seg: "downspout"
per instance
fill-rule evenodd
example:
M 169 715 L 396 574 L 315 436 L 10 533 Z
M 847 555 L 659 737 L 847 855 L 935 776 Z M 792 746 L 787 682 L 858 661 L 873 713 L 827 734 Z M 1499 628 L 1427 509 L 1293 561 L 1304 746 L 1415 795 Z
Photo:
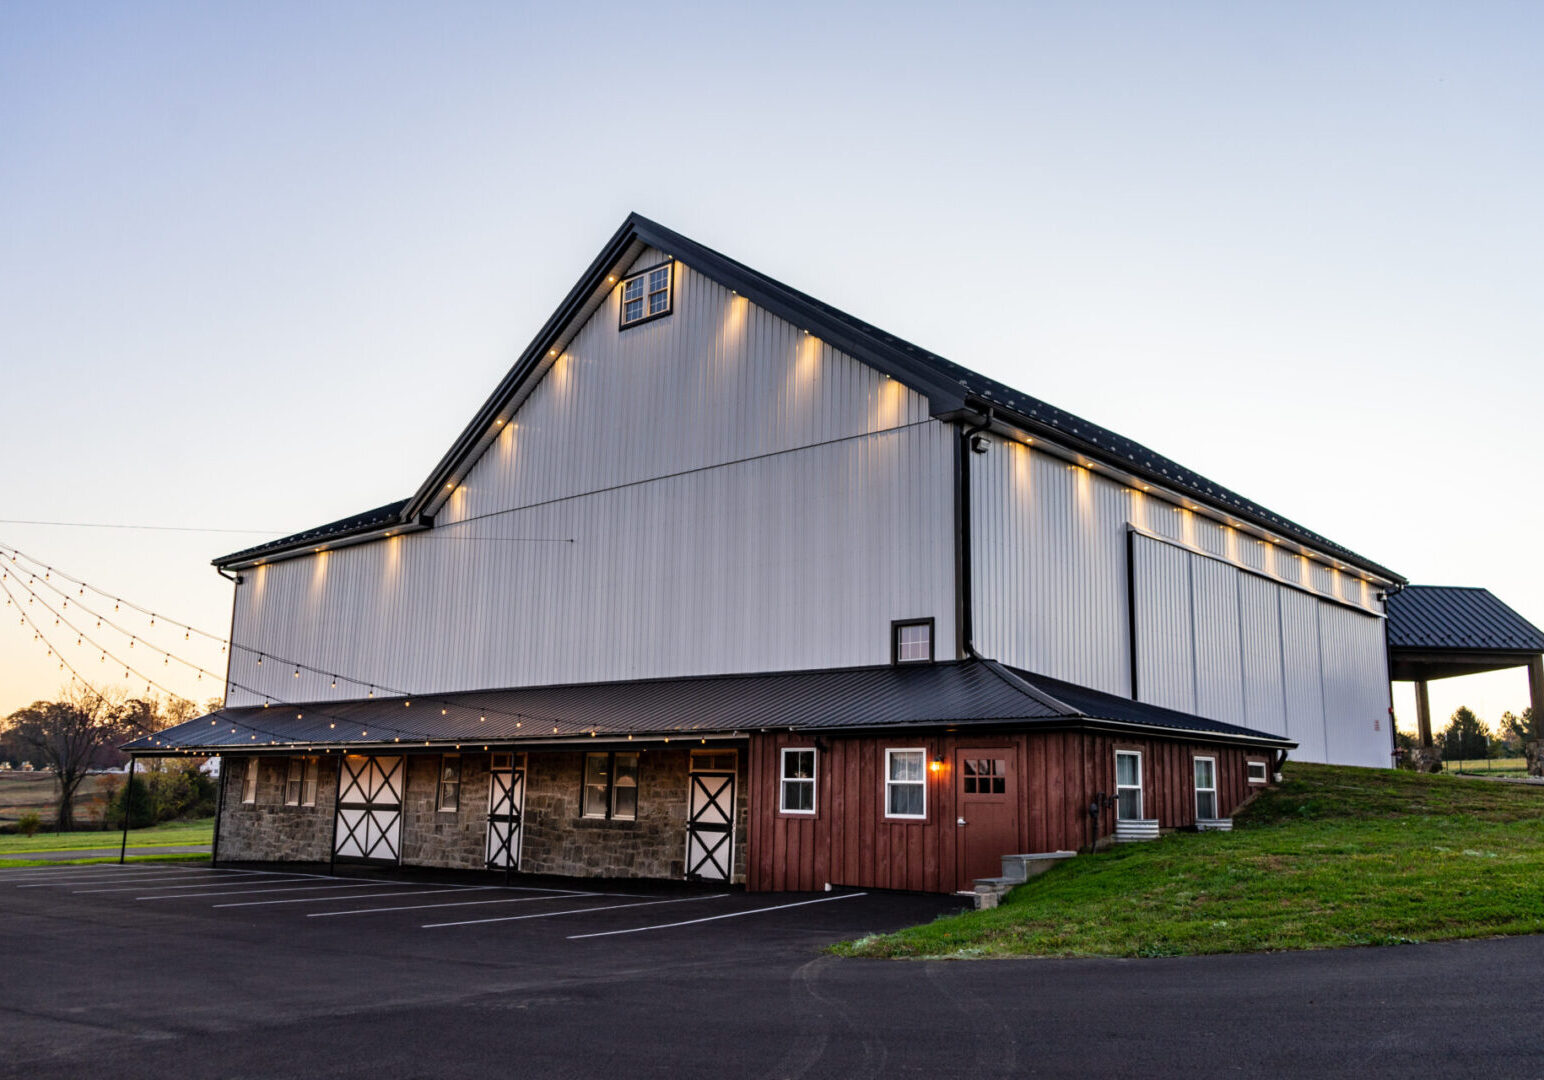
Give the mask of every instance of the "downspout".
M 972 442 L 975 437 L 990 427 L 993 417 L 993 408 L 988 406 L 980 422 L 961 429 L 956 445 L 955 496 L 956 519 L 955 524 L 957 600 L 956 604 L 957 654 L 962 658 L 983 659 L 974 647 L 971 476 L 970 460 L 974 452 Z

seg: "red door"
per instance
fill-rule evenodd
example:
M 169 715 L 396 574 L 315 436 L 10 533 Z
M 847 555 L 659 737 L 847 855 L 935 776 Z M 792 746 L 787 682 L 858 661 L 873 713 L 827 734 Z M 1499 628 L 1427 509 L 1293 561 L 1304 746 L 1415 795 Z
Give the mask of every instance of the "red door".
M 969 748 L 956 750 L 955 776 L 958 787 L 957 820 L 960 884 L 966 889 L 974 879 L 1001 876 L 1001 856 L 1018 853 L 1018 798 L 1013 751 L 1007 747 L 995 748 Z

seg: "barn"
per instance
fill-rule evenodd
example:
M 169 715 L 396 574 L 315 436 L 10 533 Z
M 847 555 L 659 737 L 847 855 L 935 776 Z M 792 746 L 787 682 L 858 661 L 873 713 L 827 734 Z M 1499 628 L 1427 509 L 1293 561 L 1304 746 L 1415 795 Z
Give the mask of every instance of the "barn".
M 132 754 L 218 754 L 226 761 L 216 848 L 219 861 L 367 862 L 536 874 L 717 880 L 769 891 L 854 886 L 952 892 L 1042 859 L 1177 829 L 1220 828 L 1287 757 L 1385 768 L 1393 751 L 1385 602 L 1406 584 L 1399 575 L 1138 444 L 895 337 L 636 214 L 615 233 L 412 497 L 215 560 L 235 588 L 224 708 L 128 746 Z

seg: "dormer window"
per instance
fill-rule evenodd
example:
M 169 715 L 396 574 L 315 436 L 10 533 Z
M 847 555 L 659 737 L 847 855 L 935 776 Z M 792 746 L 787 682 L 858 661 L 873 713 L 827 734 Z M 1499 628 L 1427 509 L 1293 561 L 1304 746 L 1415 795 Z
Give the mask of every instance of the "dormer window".
M 621 285 L 622 290 L 621 327 L 625 328 L 647 320 L 669 314 L 671 310 L 673 265 L 667 262 L 624 279 Z

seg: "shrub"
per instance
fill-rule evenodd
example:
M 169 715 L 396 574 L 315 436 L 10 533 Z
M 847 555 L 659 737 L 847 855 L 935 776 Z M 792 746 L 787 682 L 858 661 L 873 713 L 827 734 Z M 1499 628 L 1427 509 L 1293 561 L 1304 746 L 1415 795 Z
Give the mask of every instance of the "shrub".
M 41 827 L 41 818 L 37 811 L 29 811 L 20 815 L 17 821 L 17 832 L 29 838 L 33 837 Z

